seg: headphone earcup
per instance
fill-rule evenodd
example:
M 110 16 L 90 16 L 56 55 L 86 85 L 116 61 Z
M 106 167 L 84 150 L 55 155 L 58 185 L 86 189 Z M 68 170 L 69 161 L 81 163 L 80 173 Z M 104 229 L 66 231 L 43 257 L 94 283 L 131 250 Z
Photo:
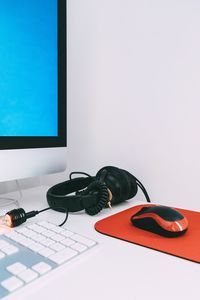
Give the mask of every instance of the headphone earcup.
M 121 169 L 121 170 L 124 174 L 125 179 L 126 177 L 128 188 L 129 186 L 128 191 L 128 196 L 127 194 L 128 199 L 132 198 L 133 197 L 137 194 L 138 188 L 137 182 L 135 177 L 130 173 L 128 171 L 124 170 Z
M 127 173 L 123 170 L 116 167 L 108 166 L 105 167 L 101 169 L 100 169 L 96 175 L 96 179 L 103 180 L 112 193 L 113 197 L 112 199 L 112 203 L 119 203 L 129 199 L 134 196 L 137 192 L 137 186 L 136 181 L 135 181 L 133 176 L 127 172 Z

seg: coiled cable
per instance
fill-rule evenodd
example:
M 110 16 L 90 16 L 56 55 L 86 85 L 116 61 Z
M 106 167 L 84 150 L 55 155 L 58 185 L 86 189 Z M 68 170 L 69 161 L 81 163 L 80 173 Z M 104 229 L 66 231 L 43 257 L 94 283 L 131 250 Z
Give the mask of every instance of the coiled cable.
M 90 184 L 85 190 L 81 192 L 82 195 L 86 195 L 91 194 L 98 193 L 98 199 L 99 199 L 96 205 L 85 209 L 86 213 L 90 215 L 94 215 L 98 213 L 104 208 L 105 208 L 108 202 L 109 197 L 109 193 L 107 188 L 105 184 L 99 180 L 96 180 Z

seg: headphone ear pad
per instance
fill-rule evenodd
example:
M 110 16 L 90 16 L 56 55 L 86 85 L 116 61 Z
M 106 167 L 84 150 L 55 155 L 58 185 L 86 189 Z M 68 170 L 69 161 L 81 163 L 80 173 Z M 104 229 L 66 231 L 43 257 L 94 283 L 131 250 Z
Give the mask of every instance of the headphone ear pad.
M 130 179 L 128 171 L 127 173 L 123 170 L 115 167 L 109 166 L 108 166 L 99 170 L 96 176 L 97 179 L 102 180 L 102 176 L 107 188 L 111 191 L 113 196 L 112 201 L 112 203 L 119 203 L 129 199 L 134 196 L 137 192 L 137 185 L 133 176 L 130 176 Z

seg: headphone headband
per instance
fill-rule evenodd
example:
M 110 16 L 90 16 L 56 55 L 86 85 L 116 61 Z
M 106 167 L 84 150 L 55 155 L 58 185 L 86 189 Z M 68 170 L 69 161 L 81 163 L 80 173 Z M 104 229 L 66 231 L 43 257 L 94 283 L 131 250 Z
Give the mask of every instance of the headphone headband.
M 49 206 L 58 211 L 63 211 L 62 207 L 63 208 L 67 208 L 69 212 L 74 212 L 82 210 L 96 204 L 98 200 L 98 199 L 97 195 L 82 195 L 78 195 L 78 192 L 78 191 L 82 190 L 92 183 L 95 179 L 95 177 L 80 177 L 82 178 L 77 178 L 73 179 L 57 184 L 50 188 L 47 192 L 47 199 Z M 74 192 L 75 192 L 77 193 L 76 195 L 68 195 Z

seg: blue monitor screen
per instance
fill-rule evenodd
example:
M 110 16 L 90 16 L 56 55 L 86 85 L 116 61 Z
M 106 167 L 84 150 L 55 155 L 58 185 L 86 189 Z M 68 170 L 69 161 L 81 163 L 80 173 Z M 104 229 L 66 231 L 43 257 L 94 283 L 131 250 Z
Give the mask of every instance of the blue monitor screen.
M 58 54 L 57 41 L 58 36 L 57 29 L 57 0 L 0 0 L 0 136 L 13 136 L 17 137 L 24 136 L 42 136 L 53 137 L 58 135 L 58 91 L 57 58 Z

